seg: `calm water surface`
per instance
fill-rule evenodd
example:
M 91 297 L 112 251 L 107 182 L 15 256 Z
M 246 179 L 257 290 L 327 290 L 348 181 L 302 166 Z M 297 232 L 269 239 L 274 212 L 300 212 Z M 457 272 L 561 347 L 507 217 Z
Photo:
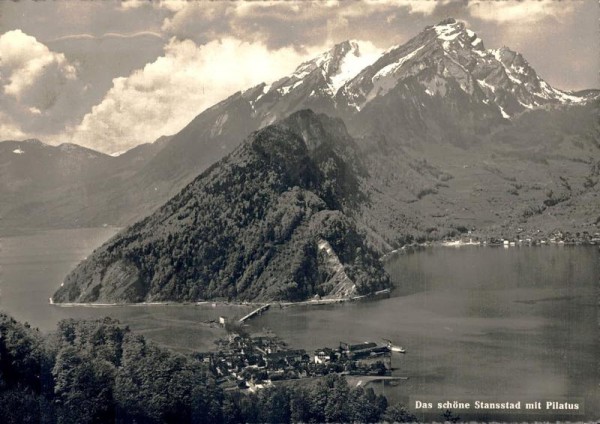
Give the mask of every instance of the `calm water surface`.
M 249 311 L 250 307 L 206 304 L 201 306 L 185 305 L 150 306 L 86 307 L 61 307 L 49 304 L 48 299 L 60 285 L 67 273 L 95 249 L 117 232 L 115 228 L 97 228 L 91 229 L 60 230 L 43 232 L 31 235 L 0 238 L 0 311 L 7 312 L 20 322 L 27 322 L 45 332 L 54 330 L 59 320 L 67 318 L 98 318 L 110 316 L 128 325 L 134 330 L 163 345 L 180 350 L 209 350 L 215 347 L 213 340 L 224 335 L 219 329 L 204 325 L 207 320 L 216 320 L 220 316 L 240 317 Z
M 341 341 L 354 342 L 392 340 L 408 349 L 407 355 L 393 355 L 394 375 L 410 377 L 396 386 L 384 386 L 385 394 L 390 398 L 407 402 L 409 395 L 438 395 L 442 398 L 457 396 L 485 396 L 549 400 L 562 397 L 584 397 L 588 419 L 600 417 L 600 352 L 598 326 L 598 279 L 600 275 L 600 255 L 597 247 L 547 247 L 511 248 L 434 248 L 396 258 L 387 264 L 388 271 L 399 288 L 387 300 L 331 306 L 294 308 L 273 311 L 253 321 L 253 327 L 267 326 L 294 345 L 310 348 L 336 345 Z M 540 415 L 541 419 L 551 419 L 552 415 Z M 503 419 L 491 414 L 488 418 Z
M 272 308 L 268 313 L 249 322 L 253 330 L 271 329 L 292 346 L 309 350 L 326 346 L 337 346 L 340 341 L 353 342 L 393 340 L 407 349 L 407 355 L 393 355 L 394 375 L 410 377 L 395 386 L 378 386 L 391 399 L 407 402 L 409 395 L 468 396 L 472 395 L 550 399 L 557 397 L 581 397 L 585 399 L 586 416 L 572 419 L 589 419 L 600 417 L 599 380 L 598 277 L 600 273 L 600 255 L 597 247 L 549 247 L 433 249 L 396 257 L 386 265 L 397 287 L 391 298 L 379 301 L 315 307 Z M 212 347 L 212 340 L 219 332 L 200 323 L 220 316 L 239 317 L 248 311 L 246 306 L 138 306 L 99 308 L 63 308 L 49 305 L 47 301 L 69 270 L 116 231 L 109 228 L 53 231 L 0 239 L 0 309 L 45 331 L 51 331 L 60 319 L 112 316 L 159 343 L 183 350 L 205 350 Z M 540 415 L 541 420 L 555 417 Z

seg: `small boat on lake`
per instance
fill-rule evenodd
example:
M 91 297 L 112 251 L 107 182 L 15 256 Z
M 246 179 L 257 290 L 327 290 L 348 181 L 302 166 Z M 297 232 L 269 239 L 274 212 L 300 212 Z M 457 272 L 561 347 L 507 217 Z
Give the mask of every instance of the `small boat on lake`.
M 394 344 L 391 340 L 387 339 L 382 339 L 387 343 L 387 347 L 393 352 L 404 353 L 402 354 L 406 353 L 406 350 L 402 347 Z

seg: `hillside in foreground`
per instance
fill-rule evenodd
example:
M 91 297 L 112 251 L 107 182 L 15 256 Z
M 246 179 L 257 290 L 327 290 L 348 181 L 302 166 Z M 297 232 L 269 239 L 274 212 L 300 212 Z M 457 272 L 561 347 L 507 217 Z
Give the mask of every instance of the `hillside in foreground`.
M 0 312 L 0 415 L 3 424 L 44 423 L 49 424 L 75 423 L 82 424 L 106 423 L 125 424 L 139 423 L 154 424 L 174 423 L 183 424 L 221 424 L 239 422 L 286 423 L 297 422 L 395 422 L 399 416 L 411 421 L 415 418 L 399 405 L 388 405 L 386 397 L 375 395 L 373 388 L 351 387 L 342 375 L 328 375 L 308 386 L 273 386 L 254 393 L 238 390 L 228 390 L 217 383 L 218 374 L 215 368 L 203 361 L 202 355 L 182 355 L 157 346 L 110 318 L 92 321 L 65 320 L 60 322 L 55 332 L 46 336 Z

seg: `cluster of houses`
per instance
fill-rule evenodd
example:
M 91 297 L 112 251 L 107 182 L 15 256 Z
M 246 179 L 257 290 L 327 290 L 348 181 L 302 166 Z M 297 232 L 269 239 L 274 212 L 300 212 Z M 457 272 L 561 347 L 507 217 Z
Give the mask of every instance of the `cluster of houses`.
M 218 352 L 197 354 L 213 371 L 219 377 L 218 381 L 226 386 L 254 390 L 270 385 L 275 381 L 312 377 L 335 373 L 382 376 L 391 374 L 391 351 L 387 346 L 369 342 L 354 344 L 341 343 L 337 348 L 321 348 L 310 354 L 302 349 L 291 349 L 277 337 L 268 335 L 250 336 L 231 333 L 228 338 L 217 340 Z
M 573 233 L 556 230 L 544 235 L 540 229 L 532 233 L 528 233 L 521 228 L 517 228 L 517 235 L 511 238 L 494 238 L 484 239 L 471 235 L 471 231 L 460 238 L 442 241 L 442 244 L 446 246 L 481 245 L 488 245 L 493 246 L 498 245 L 506 247 L 521 245 L 570 244 L 600 244 L 600 233 L 591 234 L 586 231 Z

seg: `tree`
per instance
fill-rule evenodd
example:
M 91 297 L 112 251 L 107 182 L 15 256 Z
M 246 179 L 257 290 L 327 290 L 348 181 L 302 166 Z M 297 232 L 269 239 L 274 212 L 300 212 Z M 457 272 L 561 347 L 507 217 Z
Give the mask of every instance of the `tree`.
M 444 418 L 444 422 L 448 423 L 456 423 L 460 421 L 460 417 L 459 416 L 454 414 L 451 410 L 447 409 L 442 416 Z
M 84 352 L 79 352 L 74 346 L 67 346 L 59 352 L 52 373 L 55 380 L 55 401 L 58 407 L 57 423 L 68 423 L 77 422 L 82 424 L 89 423 L 101 423 L 115 421 L 113 395 L 115 367 L 107 361 L 96 360 Z
M 144 340 L 134 339 L 131 346 L 125 346 L 122 366 L 119 370 L 116 381 L 115 397 L 120 410 L 131 416 L 148 419 L 152 422 L 184 422 L 189 421 L 192 414 L 192 403 L 194 387 L 203 385 L 202 371 L 198 366 L 194 366 L 183 356 L 171 353 L 152 345 L 145 345 Z
M 350 390 L 345 379 L 334 374 L 326 377 L 326 381 L 331 387 L 325 408 L 325 417 L 328 422 L 346 422 L 350 421 L 353 414 L 349 407 L 349 401 Z
M 223 392 L 211 379 L 204 384 L 195 386 L 193 389 L 191 401 L 192 401 L 192 412 L 191 416 L 193 424 L 206 424 L 219 423 L 223 422 L 223 416 L 221 406 L 223 402 Z
M 403 404 L 397 403 L 397 404 L 389 406 L 386 410 L 383 418 L 385 422 L 398 423 L 417 422 L 417 418 L 414 414 L 410 413 L 407 409 Z
M 263 411 L 265 422 L 272 423 L 289 423 L 291 415 L 290 410 L 290 395 L 286 389 L 282 387 L 276 387 L 271 390 L 265 391 L 265 402 L 260 406 L 264 407 Z
M 310 403 L 309 393 L 305 390 L 301 389 L 297 389 L 291 397 L 290 402 L 290 418 L 291 422 L 310 422 L 311 401 Z
M 382 396 L 376 396 L 372 388 L 364 389 L 360 386 L 359 388 L 352 390 L 349 401 L 350 405 L 350 409 L 353 413 L 353 422 L 370 423 L 380 422 L 381 418 L 387 407 L 387 400 Z

